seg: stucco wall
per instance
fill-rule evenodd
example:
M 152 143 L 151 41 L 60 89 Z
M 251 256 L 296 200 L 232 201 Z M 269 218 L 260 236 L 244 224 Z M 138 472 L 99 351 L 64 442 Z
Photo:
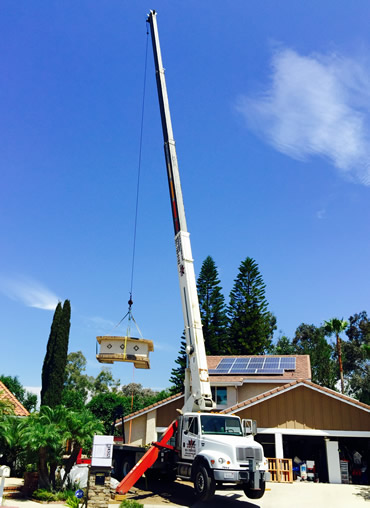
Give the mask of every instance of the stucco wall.
M 256 396 L 276 388 L 279 385 L 275 383 L 245 383 L 241 386 L 237 387 L 237 403 L 244 402 L 242 401 L 248 400 Z
M 132 421 L 131 432 L 131 440 L 130 437 L 130 422 L 125 422 L 125 433 L 126 443 L 136 445 L 138 446 L 147 444 L 146 439 L 146 422 L 147 418 L 146 414 L 143 415 L 136 418 Z

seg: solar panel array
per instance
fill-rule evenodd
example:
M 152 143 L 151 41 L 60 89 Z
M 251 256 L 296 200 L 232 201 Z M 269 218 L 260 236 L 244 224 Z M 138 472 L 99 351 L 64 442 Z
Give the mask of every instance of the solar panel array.
M 227 358 L 223 358 L 215 369 L 210 369 L 208 374 L 246 374 L 275 375 L 284 374 L 284 371 L 290 370 L 291 371 L 296 369 L 296 358 L 288 357 L 241 358 L 229 357 Z

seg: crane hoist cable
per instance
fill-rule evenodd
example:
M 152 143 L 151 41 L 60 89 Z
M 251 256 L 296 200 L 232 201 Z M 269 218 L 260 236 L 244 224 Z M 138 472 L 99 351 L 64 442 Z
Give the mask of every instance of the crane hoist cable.
M 149 31 L 147 26 L 146 35 L 147 33 L 146 42 L 145 59 L 144 70 L 143 87 L 142 100 L 141 117 L 140 134 L 139 147 L 138 168 L 137 175 L 136 196 L 134 220 L 133 247 L 132 252 L 131 273 L 130 290 L 128 304 L 128 311 L 113 329 L 117 328 L 124 320 L 128 315 L 128 324 L 124 350 L 124 354 L 126 354 L 127 337 L 130 337 L 131 331 L 130 322 L 133 321 L 139 333 L 141 338 L 143 338 L 139 327 L 132 314 L 133 296 L 134 275 L 136 248 L 137 225 L 139 202 L 140 180 L 141 171 L 142 153 L 144 123 L 145 101 L 146 92 L 147 70 Z

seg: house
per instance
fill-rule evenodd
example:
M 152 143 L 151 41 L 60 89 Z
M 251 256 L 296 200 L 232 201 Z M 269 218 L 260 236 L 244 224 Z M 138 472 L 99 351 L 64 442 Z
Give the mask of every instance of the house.
M 218 412 L 236 414 L 242 418 L 256 419 L 258 426 L 258 432 L 256 439 L 263 445 L 266 457 L 289 458 L 296 462 L 314 461 L 315 473 L 321 482 L 339 483 L 346 481 L 346 471 L 350 482 L 369 482 L 365 471 L 370 462 L 370 407 L 352 398 L 316 384 L 311 381 L 310 359 L 308 355 L 272 356 L 239 356 L 235 357 L 207 356 L 211 387 Z M 178 415 L 177 410 L 183 406 L 183 395 L 178 394 L 127 416 L 125 420 L 125 433 L 126 441 L 136 445 L 142 445 L 155 441 L 158 437 Z
M 0 400 L 8 402 L 12 405 L 14 410 L 14 414 L 21 417 L 28 416 L 29 414 L 28 410 L 24 407 L 12 393 L 6 386 L 4 383 L 0 381 Z

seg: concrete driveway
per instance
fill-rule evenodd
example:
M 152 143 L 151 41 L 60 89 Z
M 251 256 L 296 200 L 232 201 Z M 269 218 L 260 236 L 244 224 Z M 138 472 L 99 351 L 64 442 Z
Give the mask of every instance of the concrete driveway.
M 370 508 L 370 486 L 342 485 L 307 483 L 280 484 L 274 483 L 268 483 L 266 492 L 263 498 L 253 501 L 248 499 L 242 491 L 217 491 L 215 496 L 207 503 L 195 502 L 191 484 L 183 482 L 175 482 L 171 488 L 158 488 L 155 492 L 139 489 L 135 489 L 134 495 L 130 494 L 128 497 L 142 503 L 145 508 L 151 508 L 168 506 L 200 508 L 290 508 L 361 508 Z M 40 503 L 27 500 L 4 499 L 2 504 L 8 508 L 40 508 Z M 66 505 L 52 503 L 49 508 L 58 508 Z M 109 503 L 109 508 L 118 508 L 119 503 Z

